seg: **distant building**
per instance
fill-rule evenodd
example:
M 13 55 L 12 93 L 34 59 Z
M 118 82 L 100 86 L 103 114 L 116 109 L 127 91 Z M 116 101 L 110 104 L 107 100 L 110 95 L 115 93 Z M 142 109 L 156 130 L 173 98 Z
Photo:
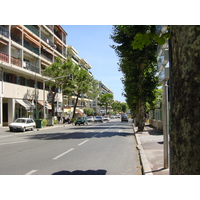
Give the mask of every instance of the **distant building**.
M 105 114 L 105 110 L 106 111 L 104 107 L 100 107 L 98 104 L 98 96 L 95 100 L 94 99 L 92 103 L 91 101 L 90 107 L 94 109 L 96 114 L 101 114 L 99 115 Z M 105 85 L 102 81 L 99 81 L 99 87 L 101 90 L 100 95 L 104 95 L 102 94 L 108 93 L 113 95 L 113 93 L 111 89 L 109 89 L 109 87 Z

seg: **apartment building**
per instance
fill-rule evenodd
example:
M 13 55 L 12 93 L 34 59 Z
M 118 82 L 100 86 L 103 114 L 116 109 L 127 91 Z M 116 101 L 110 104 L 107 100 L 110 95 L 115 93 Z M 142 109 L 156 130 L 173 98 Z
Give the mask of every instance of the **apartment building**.
M 168 92 L 169 72 L 169 56 L 168 41 L 166 41 L 163 45 L 158 47 L 157 51 L 158 55 L 158 68 L 157 66 L 158 74 L 159 84 L 162 84 L 162 108 L 158 108 L 154 110 L 150 111 L 150 124 L 159 129 L 163 129 L 163 127 L 166 127 L 169 121 L 169 117 L 168 114 L 169 110 L 168 103 L 169 99 L 168 96 Z M 159 27 L 158 25 L 157 32 L 160 36 L 161 35 L 167 31 L 167 25 L 160 25 Z
M 47 66 L 53 63 L 56 57 L 60 57 L 64 60 L 67 56 L 67 51 L 66 38 L 67 34 L 60 25 L 0 25 L 0 126 L 5 126 L 12 122 L 15 119 L 19 117 L 24 117 L 43 118 L 43 82 L 47 78 L 41 75 L 42 70 Z M 56 97 L 57 104 L 56 108 L 58 112 L 62 112 L 62 94 L 60 93 Z M 51 114 L 51 105 L 47 102 L 46 105 L 47 113 Z M 45 97 L 50 102 L 50 98 L 48 94 L 48 87 L 45 91 Z
M 97 115 L 101 114 L 99 115 L 105 114 L 106 110 L 105 111 L 105 107 L 100 107 L 98 104 L 98 97 L 90 103 L 90 107 L 94 109 L 94 110 Z M 114 95 L 111 89 L 107 86 L 101 81 L 99 81 L 100 95 L 102 95 L 106 93 L 108 93 Z

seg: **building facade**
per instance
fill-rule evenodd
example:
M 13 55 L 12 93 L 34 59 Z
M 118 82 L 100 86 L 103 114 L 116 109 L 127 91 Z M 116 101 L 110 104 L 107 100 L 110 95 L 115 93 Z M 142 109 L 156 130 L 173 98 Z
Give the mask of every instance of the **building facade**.
M 102 107 L 98 105 L 98 97 L 95 99 L 90 103 L 90 107 L 94 109 L 96 115 L 101 115 L 105 114 L 106 110 L 105 107 Z M 114 95 L 111 89 L 105 84 L 101 81 L 99 81 L 100 95 L 104 95 L 102 94 L 108 93 Z
M 168 92 L 169 72 L 169 54 L 168 41 L 167 41 L 161 46 L 159 46 L 157 51 L 158 55 L 158 68 L 157 66 L 159 83 L 160 84 L 162 85 L 162 107 L 150 111 L 150 124 L 159 129 L 163 130 L 163 126 L 165 129 L 167 125 L 168 127 L 169 119 L 168 113 L 169 111 L 169 103 Z M 158 34 L 161 35 L 167 31 L 167 25 L 161 25 L 163 26 L 158 26 Z
M 42 76 L 41 73 L 45 67 L 53 63 L 56 57 L 60 57 L 66 60 L 67 52 L 66 38 L 67 34 L 60 25 L 1 25 L 0 28 L 0 126 L 6 126 L 18 117 L 24 117 L 43 118 L 43 82 L 47 77 Z M 57 110 L 61 111 L 62 99 L 62 95 L 60 92 L 57 96 Z M 51 110 L 51 106 L 47 103 L 46 107 L 49 113 Z M 48 90 L 45 90 L 45 96 L 48 97 Z

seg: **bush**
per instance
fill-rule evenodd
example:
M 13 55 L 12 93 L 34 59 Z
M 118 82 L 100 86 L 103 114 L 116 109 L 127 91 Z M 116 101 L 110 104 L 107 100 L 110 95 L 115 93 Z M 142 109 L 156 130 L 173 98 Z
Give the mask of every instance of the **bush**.
M 42 125 L 43 127 L 47 126 L 48 121 L 45 119 L 42 120 Z
M 76 121 L 76 118 L 73 118 L 70 120 L 72 124 Z
M 54 124 L 58 124 L 58 120 L 56 119 L 54 119 Z

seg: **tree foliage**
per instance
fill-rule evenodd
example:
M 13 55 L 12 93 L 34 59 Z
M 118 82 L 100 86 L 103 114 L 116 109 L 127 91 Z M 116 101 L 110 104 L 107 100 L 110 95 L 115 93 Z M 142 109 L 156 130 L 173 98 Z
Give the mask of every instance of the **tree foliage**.
M 94 114 L 94 109 L 92 108 L 87 107 L 83 109 L 85 114 L 88 116 L 93 116 Z
M 42 73 L 43 76 L 47 76 L 49 79 L 58 77 L 67 75 L 66 76 L 66 77 L 54 80 L 47 81 L 46 84 L 47 85 L 51 88 L 50 91 L 49 91 L 52 97 L 52 103 L 51 101 L 52 109 L 52 116 L 56 115 L 55 114 L 54 104 L 55 98 L 59 90 L 62 90 L 63 92 L 66 90 L 71 90 L 73 83 L 73 81 L 71 81 L 68 75 L 73 72 L 73 66 L 74 68 L 72 61 L 69 59 L 65 60 L 67 61 L 62 61 L 61 58 L 57 57 L 54 63 L 53 63 L 45 68 Z
M 45 69 L 42 73 L 45 76 L 52 78 L 54 78 L 67 75 L 72 74 L 73 78 L 71 81 L 69 76 L 51 81 L 45 83 L 54 89 L 49 91 L 52 95 L 52 114 L 54 117 L 54 103 L 56 94 L 57 94 L 59 89 L 61 89 L 63 94 L 69 96 L 67 97 L 75 96 L 76 98 L 73 115 L 73 119 L 74 118 L 76 109 L 78 102 L 79 98 L 86 96 L 91 99 L 95 98 L 99 93 L 100 91 L 98 87 L 98 81 L 97 81 L 84 69 L 73 63 L 69 58 L 65 61 L 63 61 L 58 57 L 54 63 L 47 67 Z
M 100 106 L 104 106 L 106 109 L 106 115 L 107 113 L 108 107 L 111 107 L 114 101 L 113 99 L 113 95 L 108 93 L 106 93 L 104 94 L 99 96 L 98 101 L 98 105 Z
M 73 73 L 73 79 L 74 83 L 70 89 L 71 90 L 66 90 L 65 93 L 71 96 L 75 96 L 76 97 L 73 114 L 73 118 L 75 117 L 75 113 L 79 98 L 84 98 L 86 97 L 92 99 L 96 98 L 99 95 L 100 91 L 99 87 L 98 86 L 98 81 L 94 79 L 94 77 L 89 74 L 85 69 L 81 68 L 77 65 L 75 65 Z
M 143 119 L 144 113 L 144 106 L 146 102 L 151 103 L 155 98 L 155 90 L 157 86 L 158 80 L 156 76 L 155 76 L 157 60 L 157 43 L 156 39 L 152 39 L 154 34 L 156 36 L 156 26 L 147 25 L 147 26 L 118 25 L 113 27 L 113 33 L 111 36 L 114 42 L 118 44 L 112 46 L 115 50 L 120 59 L 119 66 L 123 74 L 122 81 L 124 85 L 124 95 L 129 106 L 133 113 L 135 111 L 137 125 L 139 131 L 142 131 L 144 127 Z

